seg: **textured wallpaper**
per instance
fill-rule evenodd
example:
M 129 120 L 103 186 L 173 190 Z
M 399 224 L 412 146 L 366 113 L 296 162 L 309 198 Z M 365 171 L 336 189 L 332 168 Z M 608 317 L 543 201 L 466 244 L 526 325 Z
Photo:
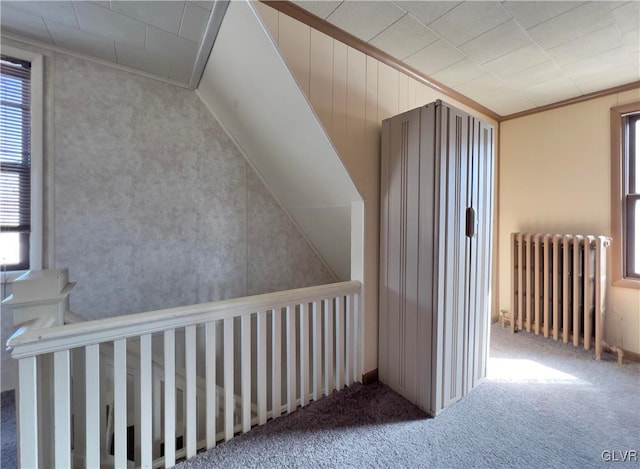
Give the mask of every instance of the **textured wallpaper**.
M 71 310 L 87 318 L 99 318 L 332 282 L 334 279 L 194 92 L 57 53 L 55 68 L 54 124 L 55 138 L 55 266 L 69 268 L 71 278 L 77 285 L 71 295 Z

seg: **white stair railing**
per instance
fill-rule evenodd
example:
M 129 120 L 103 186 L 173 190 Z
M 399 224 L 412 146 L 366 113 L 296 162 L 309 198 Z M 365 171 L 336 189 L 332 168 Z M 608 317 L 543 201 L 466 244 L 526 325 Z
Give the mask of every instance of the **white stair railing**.
M 178 459 L 192 457 L 200 450 L 213 448 L 219 440 L 230 440 L 236 432 L 247 432 L 254 425 L 258 425 L 360 380 L 359 333 L 359 308 L 360 282 L 352 281 L 287 291 L 46 328 L 37 323 L 23 326 L 8 342 L 13 357 L 19 361 L 18 415 L 19 425 L 18 446 L 20 467 L 101 467 L 172 467 Z

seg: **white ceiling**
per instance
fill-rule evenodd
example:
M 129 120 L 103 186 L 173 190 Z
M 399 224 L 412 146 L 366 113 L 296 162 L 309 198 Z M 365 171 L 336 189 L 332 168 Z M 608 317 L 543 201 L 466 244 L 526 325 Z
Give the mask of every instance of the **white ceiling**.
M 8 32 L 139 70 L 146 73 L 186 85 L 193 85 L 192 80 L 201 44 L 205 38 L 205 31 L 211 15 L 214 0 L 200 1 L 36 1 L 2 1 L 0 3 L 1 28 L 3 33 Z M 208 57 L 210 46 L 202 60 Z
M 501 115 L 506 115 L 620 85 L 640 80 L 640 1 L 462 1 L 301 1 L 294 2 L 310 12 L 454 89 Z
M 567 1 L 338 1 L 302 1 L 294 2 L 307 10 L 469 97 L 501 115 L 505 115 L 612 87 L 640 80 L 640 1 L 613 1 L 591 2 Z M 203 67 L 213 40 L 208 43 L 205 32 L 212 17 L 213 1 L 2 1 L 0 7 L 2 33 L 12 33 L 136 69 L 155 76 L 193 87 L 199 77 L 197 62 Z

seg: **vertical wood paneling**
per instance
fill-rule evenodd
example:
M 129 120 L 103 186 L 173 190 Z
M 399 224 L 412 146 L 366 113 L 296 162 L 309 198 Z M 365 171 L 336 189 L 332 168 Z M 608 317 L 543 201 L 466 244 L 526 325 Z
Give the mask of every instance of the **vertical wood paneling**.
M 20 467 L 27 468 L 36 468 L 40 466 L 40 454 L 38 446 L 39 425 L 38 424 L 38 394 L 37 363 L 36 357 L 27 357 L 19 360 L 19 385 L 18 414 L 20 429 L 18 435 L 18 441 L 19 459 Z
M 281 14 L 279 17 L 279 48 L 286 62 L 303 91 L 307 97 L 309 96 L 310 76 L 310 55 L 309 55 L 311 31 L 310 27 L 286 15 Z
M 141 419 L 140 426 L 140 441 L 141 461 L 140 463 L 142 468 L 151 468 L 153 459 L 152 450 L 152 404 L 153 400 L 152 385 L 152 343 L 150 334 L 146 334 L 140 337 L 140 415 Z M 87 467 L 95 467 L 91 464 L 87 464 Z
M 165 387 L 164 391 L 165 403 L 164 420 L 165 424 L 164 441 L 164 449 L 165 467 L 169 468 L 175 466 L 175 451 L 176 443 L 175 439 L 176 409 L 175 361 L 176 357 L 175 352 L 175 329 L 164 331 L 164 371 Z
M 70 354 L 69 350 L 54 352 L 54 417 L 55 437 L 54 441 L 55 445 L 55 467 L 71 467 L 71 414 L 70 401 L 71 397 L 70 376 Z M 116 438 L 116 452 L 117 450 L 118 441 Z
M 261 2 L 251 2 L 256 8 L 261 18 L 263 23 L 270 34 L 276 43 L 280 42 L 279 41 L 279 16 L 285 16 L 287 15 L 282 15 L 276 10 L 272 8 Z
M 207 449 L 213 448 L 216 443 L 216 412 L 217 408 L 216 389 L 216 321 L 211 321 L 205 324 L 205 368 L 206 404 L 206 435 Z
M 380 63 L 378 65 L 378 113 L 377 120 L 380 122 L 385 119 L 399 114 L 399 77 L 400 75 L 398 71 L 384 64 Z
M 127 461 L 127 380 L 126 357 L 127 353 L 126 346 L 126 339 L 114 340 L 114 361 L 113 363 L 114 375 L 114 462 L 116 467 L 126 467 Z M 57 463 L 55 467 L 70 467 L 67 465 Z M 60 434 L 56 432 L 56 441 Z
M 308 303 L 304 302 L 299 307 L 299 329 L 300 367 L 300 392 L 301 406 L 305 406 L 308 402 L 309 398 L 309 385 L 310 381 L 309 376 L 310 361 L 309 354 L 309 320 Z
M 365 97 L 366 87 L 366 56 L 358 50 L 349 47 L 347 51 L 347 105 L 346 136 L 346 153 L 343 159 L 356 186 L 362 191 L 364 183 L 366 160 L 365 126 L 366 112 L 366 101 Z
M 333 39 L 326 35 L 311 28 L 310 41 L 310 77 L 309 96 L 311 104 L 319 117 L 321 122 L 328 134 L 332 133 L 333 103 Z
M 224 429 L 225 441 L 232 439 L 234 434 L 234 343 L 234 318 L 226 318 L 223 320 L 224 336 L 224 367 L 223 371 L 224 375 Z
M 85 346 L 85 431 L 86 435 L 85 460 L 86 467 L 99 467 L 100 460 L 100 367 L 99 344 Z
M 197 447 L 197 427 L 196 404 L 196 325 L 190 325 L 185 327 L 185 349 L 186 387 L 185 391 L 186 409 L 186 448 L 187 458 L 195 456 Z
M 263 425 L 267 419 L 267 331 L 267 315 L 266 311 L 260 311 L 257 316 L 257 320 L 256 324 L 257 330 L 257 393 L 258 425 Z
M 411 109 L 414 107 L 410 107 L 409 100 L 409 77 L 399 72 L 398 77 L 398 112 L 402 113 Z
M 245 433 L 251 429 L 251 345 L 251 316 L 247 314 L 241 317 L 241 389 L 242 411 L 242 432 Z
M 333 55 L 333 103 L 332 126 L 331 137 L 339 155 L 343 158 L 346 153 L 347 131 L 346 125 L 347 119 L 347 57 L 348 51 L 346 45 L 338 41 L 333 41 L 334 50 Z

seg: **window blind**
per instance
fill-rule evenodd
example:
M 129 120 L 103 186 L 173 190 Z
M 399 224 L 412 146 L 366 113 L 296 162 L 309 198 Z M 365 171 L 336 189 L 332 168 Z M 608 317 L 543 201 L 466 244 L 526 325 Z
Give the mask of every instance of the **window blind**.
M 31 172 L 30 124 L 31 120 L 30 109 L 31 98 L 30 75 L 30 63 L 2 55 L 0 62 L 0 222 L 3 268 L 11 270 L 29 269 L 29 246 L 31 194 L 30 182 Z

